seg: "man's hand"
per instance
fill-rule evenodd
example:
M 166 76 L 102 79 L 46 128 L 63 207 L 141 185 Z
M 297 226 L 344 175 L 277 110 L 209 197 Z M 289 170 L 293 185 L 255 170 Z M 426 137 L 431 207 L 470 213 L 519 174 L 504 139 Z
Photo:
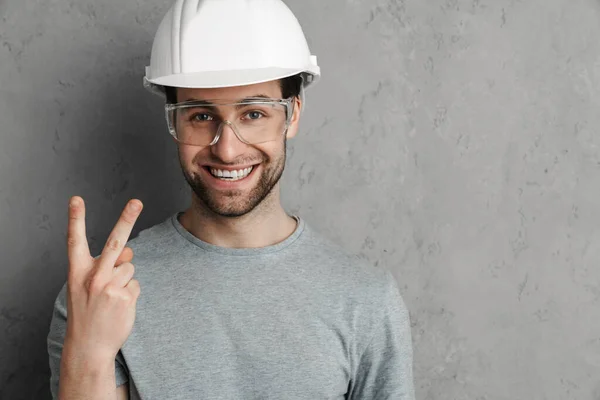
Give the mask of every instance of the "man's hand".
M 85 364 L 109 360 L 113 362 L 118 352 L 130 334 L 134 323 L 136 302 L 140 294 L 140 286 L 138 281 L 133 279 L 134 267 L 132 263 L 133 251 L 129 248 L 124 247 L 131 233 L 134 224 L 142 210 L 142 203 L 138 200 L 131 200 L 126 206 L 110 235 L 100 256 L 96 260 L 91 256 L 86 238 L 85 217 L 85 206 L 82 198 L 76 196 L 71 198 L 69 209 L 69 218 L 67 239 L 69 267 L 67 283 L 67 328 L 64 347 L 71 349 L 69 356 L 74 357 Z

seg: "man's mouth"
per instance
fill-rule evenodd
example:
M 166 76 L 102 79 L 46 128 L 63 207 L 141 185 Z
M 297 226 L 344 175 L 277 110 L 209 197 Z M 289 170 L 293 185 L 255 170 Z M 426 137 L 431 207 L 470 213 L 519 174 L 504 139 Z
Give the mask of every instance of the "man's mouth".
M 246 178 L 254 170 L 255 166 L 250 167 L 238 170 L 223 170 L 215 168 L 207 167 L 206 168 L 212 176 L 218 179 L 226 181 L 237 181 Z

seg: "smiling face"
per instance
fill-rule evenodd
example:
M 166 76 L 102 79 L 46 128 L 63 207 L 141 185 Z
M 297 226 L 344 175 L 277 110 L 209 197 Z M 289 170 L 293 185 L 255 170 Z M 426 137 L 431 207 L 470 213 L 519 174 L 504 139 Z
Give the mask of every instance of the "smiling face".
M 277 139 L 262 143 L 251 145 L 240 141 L 230 125 L 223 124 L 220 137 L 216 145 L 200 147 L 178 143 L 179 158 L 184 176 L 197 198 L 199 205 L 213 214 L 225 217 L 239 217 L 251 212 L 268 199 L 278 199 L 278 183 L 284 169 L 286 158 L 286 139 L 296 136 L 301 104 L 297 98 L 293 103 L 294 111 L 286 134 L 274 135 Z M 234 103 L 247 98 L 264 96 L 277 99 L 282 97 L 280 81 L 271 81 L 258 84 L 245 86 L 213 89 L 198 89 L 178 88 L 177 98 L 179 102 L 191 100 L 219 100 L 219 103 Z M 220 117 L 238 125 L 240 114 L 233 106 L 218 107 Z M 244 114 L 244 118 L 256 118 L 258 114 Z

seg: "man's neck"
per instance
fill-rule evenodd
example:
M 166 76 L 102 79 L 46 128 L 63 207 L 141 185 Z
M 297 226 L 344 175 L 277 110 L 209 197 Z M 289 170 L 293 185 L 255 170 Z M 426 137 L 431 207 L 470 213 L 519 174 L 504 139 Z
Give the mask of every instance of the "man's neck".
M 267 199 L 251 212 L 243 216 L 234 218 L 220 216 L 208 211 L 202 203 L 194 196 L 192 200 L 192 205 L 179 217 L 179 221 L 183 227 L 193 235 L 203 241 L 217 246 L 229 248 L 258 248 L 273 245 L 283 241 L 295 231 L 297 222 L 285 212 L 278 199 Z

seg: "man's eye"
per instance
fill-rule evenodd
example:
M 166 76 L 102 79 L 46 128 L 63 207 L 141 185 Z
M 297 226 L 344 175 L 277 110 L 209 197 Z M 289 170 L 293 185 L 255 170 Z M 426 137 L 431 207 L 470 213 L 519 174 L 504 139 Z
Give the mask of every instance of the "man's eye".
M 210 121 L 213 119 L 211 115 L 203 113 L 196 113 L 191 116 L 190 120 L 196 122 Z
M 259 119 L 265 116 L 264 115 L 262 112 L 256 111 L 251 111 L 246 114 L 247 118 L 251 120 Z

